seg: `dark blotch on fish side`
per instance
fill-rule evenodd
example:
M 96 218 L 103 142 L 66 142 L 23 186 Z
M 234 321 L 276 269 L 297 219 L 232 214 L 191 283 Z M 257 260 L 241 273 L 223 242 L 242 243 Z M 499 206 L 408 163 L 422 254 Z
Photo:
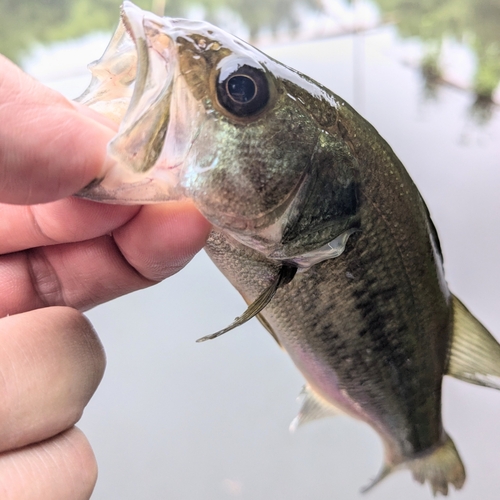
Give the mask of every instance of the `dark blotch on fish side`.
M 181 193 L 192 201 L 214 226 L 205 250 L 250 305 L 227 329 L 205 338 L 214 338 L 256 316 L 291 358 L 306 378 L 305 399 L 296 424 L 335 414 L 337 408 L 369 424 L 384 441 L 385 463 L 371 487 L 396 469 L 409 468 L 418 482 L 429 481 L 433 492 L 448 493 L 449 484 L 461 489 L 466 473 L 453 443 L 444 430 L 441 415 L 441 383 L 445 374 L 479 385 L 500 389 L 500 345 L 448 289 L 442 273 L 442 255 L 436 230 L 416 186 L 388 144 L 348 103 L 315 81 L 269 57 L 244 42 L 207 23 L 151 17 L 129 2 L 123 4 L 122 21 L 103 57 L 94 68 L 89 102 L 126 99 L 134 85 L 128 113 L 116 138 L 109 144 L 112 156 L 121 159 L 114 168 L 112 197 L 97 179 L 79 194 L 89 198 L 110 201 L 160 201 L 162 194 L 172 195 L 177 185 L 155 191 L 155 182 L 163 178 L 159 158 L 182 156 L 179 166 Z M 260 75 L 267 91 L 261 105 L 246 114 L 224 102 L 216 85 L 245 66 L 249 77 Z M 147 184 L 115 185 L 121 174 L 131 169 Z M 110 95 L 109 75 L 117 79 Z M 136 45 L 124 38 L 125 26 Z M 299 274 L 294 266 L 282 262 L 304 266 Z M 158 25 L 149 31 L 143 23 Z

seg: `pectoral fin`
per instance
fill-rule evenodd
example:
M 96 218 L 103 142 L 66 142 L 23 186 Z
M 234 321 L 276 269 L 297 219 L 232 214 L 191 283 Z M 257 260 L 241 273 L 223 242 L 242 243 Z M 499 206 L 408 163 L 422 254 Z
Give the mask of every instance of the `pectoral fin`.
M 500 389 L 500 345 L 488 331 L 467 309 L 460 300 L 453 296 L 453 320 L 454 326 L 452 340 L 447 369 L 447 374 L 456 378 L 473 384 Z
M 267 306 L 274 296 L 279 288 L 289 283 L 296 274 L 297 268 L 284 264 L 281 268 L 275 279 L 267 289 L 252 303 L 249 306 L 243 314 L 235 319 L 229 326 L 213 334 L 200 338 L 195 342 L 202 342 L 214 339 L 245 323 L 257 315 Z
M 335 408 L 324 400 L 319 396 L 315 394 L 313 390 L 307 385 L 305 385 L 300 393 L 303 399 L 301 408 L 298 414 L 291 423 L 289 428 L 290 432 L 295 432 L 298 427 L 306 423 L 323 418 L 335 416 L 339 413 Z

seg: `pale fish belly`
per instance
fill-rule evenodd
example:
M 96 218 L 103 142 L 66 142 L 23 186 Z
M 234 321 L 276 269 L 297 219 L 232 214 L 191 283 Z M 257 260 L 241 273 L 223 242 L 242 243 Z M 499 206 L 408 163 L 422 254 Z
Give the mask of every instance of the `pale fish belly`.
M 398 407 L 390 408 L 394 396 L 388 394 L 387 402 L 388 408 L 377 408 L 369 397 L 359 396 L 360 391 L 353 397 L 349 394 L 349 389 L 352 384 L 357 384 L 357 380 L 350 380 L 347 384 L 344 376 L 336 371 L 335 366 L 316 348 L 307 342 L 308 335 L 296 336 L 280 328 L 273 317 L 273 308 L 271 307 L 263 315 L 275 333 L 282 347 L 287 353 L 306 381 L 306 398 L 311 396 L 323 407 L 319 418 L 343 414 L 366 423 L 377 432 L 383 442 L 386 456 L 395 463 L 404 461 L 405 457 L 411 456 L 415 451 L 415 444 L 410 437 L 412 433 L 412 423 L 404 414 L 400 413 Z M 441 429 L 441 419 L 435 420 L 436 415 L 432 412 L 428 417 L 432 426 Z M 387 387 L 381 386 L 380 391 L 387 391 Z M 293 429 L 296 425 L 296 419 L 292 424 Z M 391 415 L 391 409 L 397 412 Z M 440 429 L 436 434 L 441 435 Z
M 384 357 L 395 355 L 377 350 L 370 335 L 358 336 L 365 326 L 362 314 L 349 299 L 358 288 L 368 289 L 360 269 L 351 267 L 352 258 L 345 256 L 322 263 L 303 273 L 298 273 L 291 283 L 278 291 L 272 301 L 261 314 L 273 331 L 274 335 L 304 376 L 311 388 L 331 405 L 351 416 L 367 423 L 381 436 L 395 461 L 399 461 L 439 440 L 442 431 L 439 401 L 426 404 L 426 408 L 417 400 L 405 401 L 406 393 L 399 386 L 398 373 L 389 367 Z M 239 245 L 220 233 L 213 233 L 206 247 L 208 254 L 248 302 L 252 302 L 269 284 L 277 274 L 279 266 L 247 247 Z M 412 425 L 413 406 L 421 407 L 419 418 L 425 417 L 426 426 L 433 429 L 422 437 L 419 430 Z M 389 333 L 389 339 L 381 339 L 394 344 L 393 351 L 406 360 L 408 348 L 401 344 L 401 339 Z M 411 392 L 410 384 L 418 386 L 417 366 L 407 366 L 401 374 L 416 381 L 407 381 L 403 389 Z M 393 311 L 409 309 L 408 304 L 398 299 L 391 307 Z M 357 246 L 354 236 L 350 248 Z M 379 294 L 379 301 L 388 298 Z M 388 325 L 393 329 L 398 325 Z

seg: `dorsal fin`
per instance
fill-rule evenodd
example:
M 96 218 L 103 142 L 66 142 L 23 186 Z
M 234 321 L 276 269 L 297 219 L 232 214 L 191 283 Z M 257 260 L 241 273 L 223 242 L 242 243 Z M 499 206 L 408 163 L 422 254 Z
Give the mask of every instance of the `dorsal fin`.
M 323 418 L 330 417 L 340 414 L 334 407 L 319 396 L 307 385 L 305 385 L 302 390 L 300 395 L 303 399 L 301 408 L 298 414 L 291 423 L 289 428 L 290 432 L 294 432 L 300 426 L 311 421 L 317 420 Z
M 280 287 L 289 283 L 295 275 L 297 271 L 297 267 L 286 264 L 283 264 L 280 269 L 275 279 L 267 289 L 263 291 L 261 295 L 253 302 L 248 307 L 241 316 L 236 318 L 229 326 L 213 334 L 205 336 L 197 340 L 196 342 L 202 342 L 214 339 L 245 323 L 261 312 L 270 302 Z
M 453 296 L 453 322 L 454 326 L 447 368 L 447 374 L 456 378 L 473 384 L 500 389 L 500 345 L 488 331 L 467 309 L 460 300 Z

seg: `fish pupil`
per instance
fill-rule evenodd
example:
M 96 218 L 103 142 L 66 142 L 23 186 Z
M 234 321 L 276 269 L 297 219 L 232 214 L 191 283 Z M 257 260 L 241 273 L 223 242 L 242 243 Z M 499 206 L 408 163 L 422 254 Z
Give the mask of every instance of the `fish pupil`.
M 257 92 L 257 88 L 255 83 L 251 77 L 244 75 L 236 75 L 229 78 L 227 82 L 227 91 L 231 98 L 235 101 L 239 103 L 245 103 L 249 102 L 255 98 Z

